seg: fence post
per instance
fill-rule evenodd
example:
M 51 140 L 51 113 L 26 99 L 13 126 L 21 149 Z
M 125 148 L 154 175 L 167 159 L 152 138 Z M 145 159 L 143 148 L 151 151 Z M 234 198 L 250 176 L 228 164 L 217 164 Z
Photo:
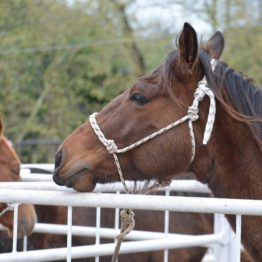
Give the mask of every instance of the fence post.
M 214 250 L 215 262 L 229 262 L 236 261 L 235 258 L 235 254 L 234 249 L 235 251 L 235 244 L 234 246 L 235 240 L 235 235 L 230 226 L 227 220 L 223 214 L 215 214 L 214 219 L 214 232 L 217 234 L 221 234 L 222 243 L 214 246 Z
M 164 212 L 164 229 L 165 237 L 167 237 L 169 232 L 169 212 L 170 211 L 166 210 Z M 164 252 L 164 262 L 168 262 L 168 254 L 169 256 L 168 251 L 169 253 L 168 249 L 165 249 Z M 165 191 L 165 195 L 168 196 L 170 195 L 170 192 L 167 188 Z
M 241 215 L 236 215 L 236 230 L 235 241 L 233 242 L 235 247 L 235 260 L 236 262 L 240 262 L 241 258 L 241 231 L 242 219 Z
M 96 245 L 99 245 L 100 243 L 100 233 L 101 217 L 101 207 L 96 207 L 96 243 L 95 241 Z M 100 260 L 99 256 L 96 256 L 95 258 L 95 262 L 99 262 L 99 258 Z
M 25 236 L 23 238 L 23 251 L 27 251 L 27 246 L 28 238 L 29 237 Z
M 19 212 L 18 210 L 19 204 L 15 203 L 14 205 L 13 222 L 13 238 L 12 253 L 17 252 L 17 242 L 18 226 L 18 212 Z
M 72 239 L 72 216 L 73 208 L 72 206 L 68 206 L 67 211 L 67 262 L 71 262 L 71 255 Z

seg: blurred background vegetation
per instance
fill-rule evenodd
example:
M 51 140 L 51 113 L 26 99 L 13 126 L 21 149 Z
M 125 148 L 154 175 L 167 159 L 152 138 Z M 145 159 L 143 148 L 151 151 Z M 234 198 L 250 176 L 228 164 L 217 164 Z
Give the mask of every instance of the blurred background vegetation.
M 98 110 L 114 97 L 129 87 L 140 76 L 149 72 L 160 64 L 167 53 L 175 47 L 175 40 L 184 21 L 190 21 L 200 34 L 199 39 L 207 39 L 217 28 L 224 32 L 226 40 L 226 47 L 222 59 L 232 67 L 253 79 L 256 84 L 262 85 L 262 0 L 150 0 L 1 0 L 0 8 L 0 111 L 5 123 L 5 134 L 14 144 L 23 162 L 52 162 L 58 144 L 74 129 L 87 119 L 91 112 Z

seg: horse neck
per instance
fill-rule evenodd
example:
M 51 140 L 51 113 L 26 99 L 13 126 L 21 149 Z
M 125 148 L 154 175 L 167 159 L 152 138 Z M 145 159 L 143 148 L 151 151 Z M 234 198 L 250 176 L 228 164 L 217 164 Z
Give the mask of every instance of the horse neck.
M 262 169 L 261 152 L 260 148 L 247 125 L 239 122 L 233 119 L 223 110 L 218 105 L 216 120 L 211 140 L 207 148 L 213 160 L 213 172 L 209 177 L 208 184 L 215 197 L 250 199 L 261 199 L 262 191 L 262 181 L 261 177 Z M 262 236 L 261 232 L 262 226 L 262 217 L 250 216 L 244 216 L 242 226 L 242 241 L 245 248 L 252 257 L 254 262 L 258 262 L 262 261 Z M 231 216 L 227 217 L 233 229 L 235 228 L 235 218 Z
M 214 175 L 211 175 L 208 183 L 215 196 L 220 197 L 260 199 L 262 194 L 262 185 L 261 172 L 262 168 L 261 151 L 249 128 L 246 124 L 239 122 L 235 120 L 225 112 L 222 107 L 218 105 L 215 125 L 208 149 L 209 153 L 214 161 Z

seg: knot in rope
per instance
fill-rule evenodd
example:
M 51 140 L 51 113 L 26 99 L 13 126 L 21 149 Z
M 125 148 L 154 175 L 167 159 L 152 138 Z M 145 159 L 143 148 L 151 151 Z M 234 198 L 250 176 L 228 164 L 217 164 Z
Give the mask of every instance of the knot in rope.
M 211 59 L 211 63 L 212 71 L 214 71 L 217 64 L 218 64 L 218 60 L 216 59 Z
M 92 127 L 97 136 L 102 143 L 106 148 L 107 150 L 110 154 L 114 154 L 118 149 L 116 144 L 115 144 L 114 140 L 108 139 L 106 139 L 106 138 L 98 125 L 95 116 L 96 118 L 97 113 L 93 113 L 93 114 L 89 116 L 89 120 Z
M 198 102 L 202 101 L 204 97 L 207 93 L 209 89 L 207 85 L 207 83 L 205 79 L 205 78 L 199 82 L 199 86 L 198 87 L 195 91 L 194 95 L 195 99 L 197 99 Z
M 117 243 L 114 252 L 111 262 L 116 262 L 119 252 L 121 244 L 124 239 L 125 236 L 132 231 L 135 226 L 134 212 L 130 209 L 125 209 L 120 212 L 121 220 L 121 227 L 119 235 L 117 237 Z
M 106 143 L 107 143 L 106 147 L 107 151 L 111 154 L 115 153 L 118 149 L 117 145 L 115 144 L 114 140 L 107 140 Z
M 194 110 L 198 109 L 199 103 L 199 102 L 203 101 L 204 96 L 208 96 L 210 100 L 209 110 L 208 115 L 207 121 L 204 133 L 203 144 L 206 145 L 210 138 L 213 128 L 215 119 L 216 109 L 216 104 L 214 95 L 212 91 L 208 86 L 207 81 L 205 76 L 199 83 L 198 87 L 195 91 L 194 96 L 194 100 L 192 104 L 188 109 L 188 115 L 191 121 L 194 121 L 194 115 L 192 119 L 192 114 L 195 114 Z M 190 132 L 193 133 L 192 129 Z M 193 144 L 193 139 L 192 142 Z
M 123 209 L 125 210 L 121 210 L 120 214 L 121 218 L 121 229 L 120 233 L 117 237 L 117 239 L 124 239 L 125 236 L 132 231 L 135 226 L 134 212 L 130 209 Z
M 199 114 L 198 116 L 199 111 L 198 107 L 197 107 L 193 105 L 192 105 L 188 107 L 188 111 L 187 112 L 189 117 L 192 122 L 197 120 L 199 118 Z

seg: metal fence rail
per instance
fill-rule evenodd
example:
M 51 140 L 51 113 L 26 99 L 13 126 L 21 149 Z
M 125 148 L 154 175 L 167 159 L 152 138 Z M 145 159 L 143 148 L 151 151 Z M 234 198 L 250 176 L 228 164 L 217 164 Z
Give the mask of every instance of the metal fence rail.
M 87 207 L 116 208 L 128 208 L 133 209 L 162 211 L 166 210 L 171 211 L 185 212 L 202 213 L 219 213 L 237 215 L 253 215 L 262 216 L 262 201 L 258 200 L 222 199 L 224 198 L 207 198 L 171 196 L 168 197 L 156 195 L 131 195 L 123 194 L 119 195 L 107 193 L 103 194 L 97 193 L 84 193 L 74 192 L 29 190 L 5 189 L 1 189 L 0 194 L 0 202 L 11 203 L 23 203 L 43 205 L 57 205 L 64 206 Z
M 58 259 L 66 259 L 71 262 L 71 258 L 96 257 L 96 261 L 99 261 L 99 256 L 109 255 L 113 253 L 115 243 L 107 244 L 99 244 L 101 237 L 115 238 L 118 232 L 119 225 L 118 216 L 120 208 L 127 208 L 149 210 L 161 210 L 165 212 L 165 227 L 163 233 L 136 231 L 131 232 L 128 238 L 133 241 L 123 243 L 121 249 L 121 253 L 141 252 L 155 250 L 165 250 L 163 261 L 168 261 L 168 249 L 175 248 L 197 246 L 206 246 L 214 248 L 214 256 L 215 262 L 240 262 L 241 236 L 241 215 L 262 215 L 262 201 L 256 200 L 223 199 L 171 196 L 147 195 L 132 195 L 105 193 L 78 193 L 68 189 L 56 186 L 51 180 L 50 175 L 42 174 L 30 174 L 29 168 L 44 168 L 39 166 L 26 165 L 22 175 L 26 181 L 45 181 L 43 182 L 5 183 L 0 183 L 0 202 L 13 203 L 25 203 L 43 205 L 55 205 L 68 206 L 68 226 L 61 225 L 39 224 L 36 225 L 34 232 L 43 233 L 67 234 L 67 247 L 47 250 L 38 250 L 22 252 L 16 252 L 16 239 L 17 229 L 14 228 L 13 253 L 0 254 L 0 261 L 39 261 L 40 256 L 42 261 L 50 261 Z M 204 213 L 215 213 L 215 234 L 196 236 L 170 234 L 168 231 L 169 211 Z M 97 207 L 97 216 L 96 227 L 86 227 L 72 226 L 72 217 L 73 207 Z M 165 188 L 167 195 L 169 194 L 170 190 L 175 190 L 191 192 L 209 192 L 208 188 L 197 181 L 174 181 L 169 188 Z M 100 208 L 115 208 L 116 212 L 115 229 L 100 228 Z M 96 238 L 96 244 L 91 246 L 71 247 L 71 241 L 72 235 L 82 235 L 91 236 Z M 95 188 L 97 192 L 118 192 L 122 190 L 122 186 L 119 182 L 113 185 L 99 185 Z M 236 238 L 234 235 L 222 214 L 232 214 L 236 215 Z M 53 167 L 50 165 L 43 165 L 47 170 L 51 171 Z M 18 209 L 16 206 L 14 216 L 17 216 Z

